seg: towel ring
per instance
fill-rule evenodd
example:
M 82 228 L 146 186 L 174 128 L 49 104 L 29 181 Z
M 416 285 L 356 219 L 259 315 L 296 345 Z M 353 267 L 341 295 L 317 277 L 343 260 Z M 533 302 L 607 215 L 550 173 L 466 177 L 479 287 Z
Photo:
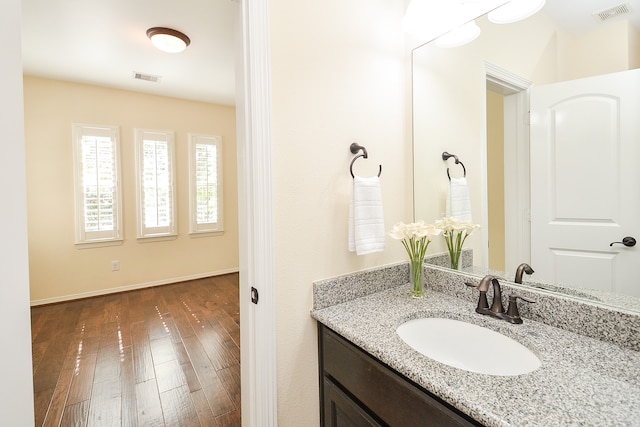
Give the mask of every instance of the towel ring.
M 368 158 L 368 154 L 365 147 L 362 146 L 354 142 L 350 146 L 350 150 L 352 154 L 357 154 L 361 149 L 363 153 L 358 155 L 353 158 L 350 164 L 350 171 L 352 178 L 355 178 L 353 171 L 353 165 L 356 160 L 361 157 L 365 158 L 366 159 Z M 380 177 L 382 169 L 382 165 L 379 165 L 379 171 L 377 176 Z
M 446 151 L 442 153 L 442 157 L 443 161 L 447 161 L 449 158 L 453 157 L 455 161 L 455 164 L 459 164 L 462 166 L 463 170 L 463 177 L 466 177 L 466 169 L 463 163 L 458 159 L 457 155 L 451 154 Z M 449 168 L 447 168 L 447 175 L 449 179 L 450 181 L 451 179 L 449 171 Z

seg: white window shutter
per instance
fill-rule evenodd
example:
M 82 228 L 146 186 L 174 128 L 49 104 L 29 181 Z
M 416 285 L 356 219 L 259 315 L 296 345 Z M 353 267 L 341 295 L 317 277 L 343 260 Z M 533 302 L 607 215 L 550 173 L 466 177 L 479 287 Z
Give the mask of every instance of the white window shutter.
M 177 235 L 175 199 L 175 182 L 174 137 L 173 132 L 135 129 L 135 138 L 137 159 L 138 227 L 138 238 L 173 236 Z
M 196 134 L 189 134 L 190 186 L 190 233 L 214 233 L 223 231 L 222 164 L 222 146 L 221 137 Z
M 76 245 L 96 243 L 121 242 L 122 238 L 122 218 L 121 205 L 119 130 L 118 126 L 107 126 L 79 124 L 73 123 L 72 128 L 74 151 L 75 206 L 76 218 Z

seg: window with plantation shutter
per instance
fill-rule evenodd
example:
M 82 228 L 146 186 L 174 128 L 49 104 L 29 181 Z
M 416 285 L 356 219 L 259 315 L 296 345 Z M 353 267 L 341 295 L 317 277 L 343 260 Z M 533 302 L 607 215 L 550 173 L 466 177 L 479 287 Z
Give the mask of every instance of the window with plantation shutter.
M 221 137 L 195 134 L 189 134 L 190 164 L 190 233 L 215 233 L 223 231 L 222 204 L 222 146 Z
M 138 220 L 138 238 L 145 238 L 171 236 L 175 236 L 177 232 L 176 228 L 174 145 L 174 137 L 172 132 L 136 129 L 135 137 L 137 164 Z
M 75 241 L 77 245 L 121 243 L 122 239 L 122 224 L 120 180 L 119 127 L 115 126 L 108 126 L 77 124 L 73 123 L 72 128 L 74 151 L 75 211 L 76 232 Z

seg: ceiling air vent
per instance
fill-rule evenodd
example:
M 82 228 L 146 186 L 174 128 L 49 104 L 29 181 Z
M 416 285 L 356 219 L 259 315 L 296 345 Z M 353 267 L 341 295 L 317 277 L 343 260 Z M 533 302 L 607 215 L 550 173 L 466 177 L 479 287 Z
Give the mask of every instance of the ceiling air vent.
M 599 23 L 603 22 L 605 21 L 622 15 L 631 13 L 632 9 L 630 3 L 625 3 L 597 12 L 593 13 L 594 19 Z
M 155 83 L 159 83 L 161 79 L 161 76 L 158 76 L 147 74 L 137 72 L 133 72 L 133 76 L 135 79 L 147 81 Z

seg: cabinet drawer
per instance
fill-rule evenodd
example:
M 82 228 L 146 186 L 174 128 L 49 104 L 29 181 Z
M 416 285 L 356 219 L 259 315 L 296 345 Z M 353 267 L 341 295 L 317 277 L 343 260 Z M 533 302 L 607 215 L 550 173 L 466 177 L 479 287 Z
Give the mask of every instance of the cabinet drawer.
M 410 381 L 331 330 L 319 324 L 320 353 L 322 374 L 329 377 L 362 404 L 388 425 L 405 427 L 416 426 L 476 426 L 480 425 L 445 402 Z

